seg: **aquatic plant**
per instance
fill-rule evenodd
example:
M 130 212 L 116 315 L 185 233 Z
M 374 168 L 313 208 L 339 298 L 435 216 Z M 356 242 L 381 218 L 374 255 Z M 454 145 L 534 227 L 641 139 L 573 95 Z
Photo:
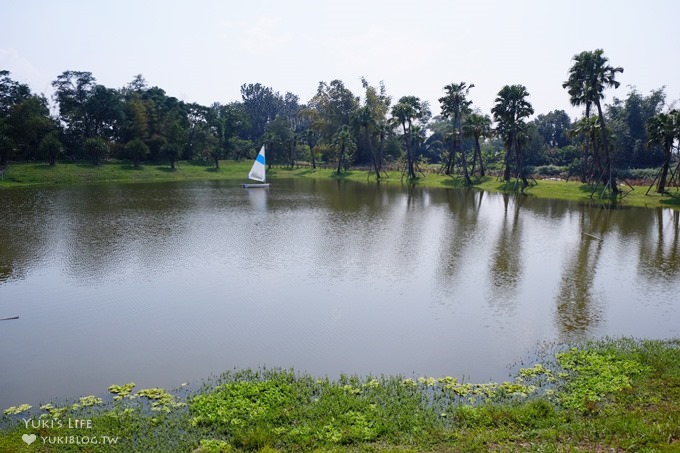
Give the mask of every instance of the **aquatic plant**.
M 628 357 L 622 357 L 620 353 L 610 347 L 603 349 L 586 349 L 572 348 L 565 352 L 556 354 L 558 364 L 568 372 L 562 375 L 566 381 L 560 394 L 558 400 L 565 408 L 593 411 L 597 410 L 596 404 L 608 395 L 631 387 L 632 377 L 650 370 L 650 368 Z
M 133 394 L 134 383 L 108 388 L 115 400 L 107 403 L 92 395 L 58 407 L 52 404 L 41 405 L 40 435 L 56 437 L 70 435 L 67 419 L 92 420 L 87 435 L 116 437 L 118 451 L 194 451 L 198 452 L 396 450 L 403 451 L 512 451 L 517 450 L 554 451 L 554 446 L 587 451 L 622 450 L 650 451 L 671 450 L 680 442 L 680 341 L 607 340 L 558 351 L 547 361 L 519 370 L 514 381 L 481 384 L 462 382 L 450 376 L 436 378 L 374 377 L 342 376 L 336 380 L 296 374 L 291 371 L 262 369 L 229 372 L 195 390 L 184 405 L 180 396 L 159 388 L 143 389 Z M 0 435 L 0 451 L 22 451 L 26 449 L 22 436 L 28 427 L 18 415 L 31 408 L 24 405 L 6 410 Z M 82 446 L 64 446 L 64 451 L 80 451 Z
M 147 389 L 143 389 L 137 392 L 135 396 L 145 398 L 151 401 L 151 409 L 154 411 L 158 411 L 169 412 L 173 409 L 184 406 L 185 403 L 176 401 L 175 396 L 171 394 L 164 389 L 160 388 L 151 388 Z
M 113 397 L 114 401 L 118 401 L 131 395 L 132 390 L 135 386 L 135 382 L 131 382 L 123 385 L 111 385 L 107 390 L 116 396 Z
M 27 404 L 22 404 L 18 406 L 12 406 L 6 409 L 5 408 L 4 414 L 7 415 L 17 415 L 27 411 L 31 409 L 32 407 L 31 405 Z

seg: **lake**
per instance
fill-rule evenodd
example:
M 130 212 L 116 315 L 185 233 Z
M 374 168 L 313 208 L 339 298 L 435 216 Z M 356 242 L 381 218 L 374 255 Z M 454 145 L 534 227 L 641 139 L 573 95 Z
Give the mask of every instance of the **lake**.
M 0 409 L 22 403 L 60 402 L 90 394 L 104 394 L 109 385 L 137 382 L 137 389 L 151 387 L 175 388 L 234 368 L 283 367 L 318 376 L 401 374 L 407 376 L 452 376 L 474 382 L 505 379 L 542 344 L 612 336 L 663 338 L 680 336 L 680 258 L 678 210 L 611 208 L 463 190 L 390 187 L 323 180 L 275 180 L 270 189 L 244 190 L 233 182 L 196 182 L 37 188 L 0 191 L 0 318 L 19 315 L 20 319 L 0 322 Z

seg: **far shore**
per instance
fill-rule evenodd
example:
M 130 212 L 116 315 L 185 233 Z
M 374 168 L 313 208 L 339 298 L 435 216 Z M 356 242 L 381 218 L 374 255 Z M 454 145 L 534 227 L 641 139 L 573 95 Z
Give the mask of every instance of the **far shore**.
M 251 165 L 249 161 L 225 161 L 220 161 L 219 169 L 204 163 L 178 162 L 173 171 L 168 164 L 145 164 L 137 167 L 127 162 L 109 162 L 96 166 L 86 162 L 59 163 L 54 166 L 33 162 L 11 163 L 0 178 L 0 189 L 54 185 L 67 185 L 113 183 L 144 183 L 174 181 L 209 180 L 231 180 L 235 182 L 247 182 L 246 175 Z M 473 178 L 473 185 L 469 188 L 491 192 L 508 193 L 540 198 L 604 204 L 653 208 L 664 207 L 680 209 L 680 189 L 672 188 L 663 194 L 656 193 L 654 186 L 650 191 L 648 185 L 633 185 L 621 184 L 622 196 L 612 201 L 601 189 L 575 180 L 566 181 L 553 178 L 533 179 L 530 186 L 521 191 L 519 182 L 506 183 L 493 176 Z M 376 185 L 377 181 L 373 172 L 364 169 L 351 169 L 339 175 L 331 168 L 289 167 L 274 166 L 268 173 L 269 180 L 275 185 L 276 179 L 292 178 L 339 179 Z M 388 185 L 406 185 L 413 184 L 419 187 L 466 189 L 462 176 L 446 176 L 435 171 L 422 173 L 416 181 L 408 182 L 399 171 L 389 171 L 378 183 Z

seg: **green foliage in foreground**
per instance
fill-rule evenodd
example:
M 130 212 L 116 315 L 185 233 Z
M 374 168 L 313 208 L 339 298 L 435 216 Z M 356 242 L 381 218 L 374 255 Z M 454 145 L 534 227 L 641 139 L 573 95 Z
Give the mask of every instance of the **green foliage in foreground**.
M 372 377 L 342 376 L 339 380 L 319 379 L 282 370 L 268 370 L 229 372 L 186 397 L 156 389 L 134 390 L 134 383 L 109 387 L 114 397 L 107 403 L 94 396 L 82 398 L 78 403 L 59 408 L 50 404 L 42 406 L 40 413 L 30 413 L 25 406 L 6 409 L 0 433 L 0 451 L 188 451 L 211 452 L 251 451 L 488 451 L 677 451 L 680 446 L 680 340 L 642 341 L 623 339 L 602 341 L 560 351 L 545 363 L 522 369 L 513 382 L 481 384 L 462 383 L 452 377 L 434 378 Z M 89 420 L 87 428 L 72 429 L 76 420 Z M 25 444 L 35 435 L 32 445 Z

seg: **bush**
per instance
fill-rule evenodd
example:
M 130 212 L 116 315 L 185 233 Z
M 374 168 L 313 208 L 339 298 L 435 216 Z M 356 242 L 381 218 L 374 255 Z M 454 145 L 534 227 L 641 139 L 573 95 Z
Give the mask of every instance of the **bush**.
M 94 138 L 90 138 L 85 141 L 84 145 L 86 152 L 91 158 L 94 165 L 99 165 L 101 161 L 108 155 L 109 149 L 108 143 L 103 139 L 99 137 Z
M 566 167 L 553 165 L 544 165 L 538 166 L 528 172 L 536 176 L 562 177 L 566 176 L 567 171 Z

